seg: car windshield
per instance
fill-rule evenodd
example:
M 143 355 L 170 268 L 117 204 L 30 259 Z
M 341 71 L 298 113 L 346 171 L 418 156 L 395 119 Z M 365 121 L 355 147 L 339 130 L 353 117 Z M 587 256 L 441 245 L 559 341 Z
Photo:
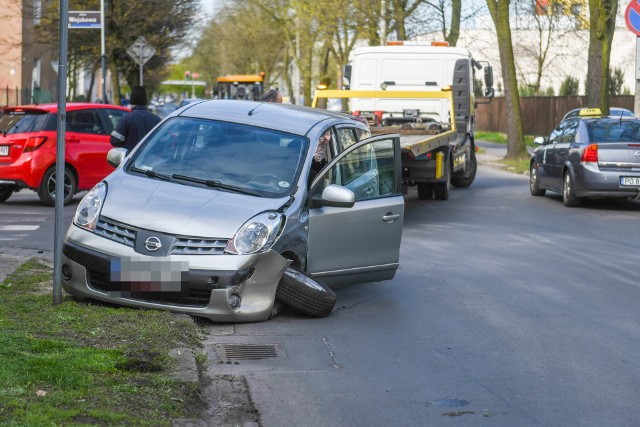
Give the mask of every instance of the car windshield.
M 163 123 L 134 155 L 127 169 L 131 172 L 143 174 L 151 178 L 161 177 L 188 185 L 200 185 L 224 191 L 234 191 L 266 197 L 282 197 L 290 194 L 293 190 L 301 168 L 309 141 L 304 137 L 241 124 L 183 117 L 175 117 Z
M 612 119 L 610 120 L 597 120 L 587 121 L 587 126 L 590 142 L 633 142 L 640 141 L 640 121 L 636 120 L 618 120 Z
M 4 111 L 0 116 L 0 132 L 6 135 L 11 134 L 30 132 L 38 132 L 43 128 L 47 118 L 47 113 L 38 111 Z

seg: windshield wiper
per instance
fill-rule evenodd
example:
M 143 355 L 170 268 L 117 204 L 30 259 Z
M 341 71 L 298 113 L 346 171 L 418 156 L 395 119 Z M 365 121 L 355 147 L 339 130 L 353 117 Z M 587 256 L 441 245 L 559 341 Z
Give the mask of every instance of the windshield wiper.
M 167 181 L 171 181 L 171 177 L 168 175 L 159 173 L 150 169 L 143 169 L 135 167 L 131 167 L 130 170 L 136 172 L 141 173 L 151 178 Z
M 199 178 L 176 174 L 172 174 L 171 178 L 181 180 L 202 184 L 206 185 L 207 187 L 214 188 L 222 189 L 238 193 L 261 197 L 263 196 L 259 192 L 252 190 L 244 189 L 226 184 L 223 183 L 217 180 L 205 179 Z

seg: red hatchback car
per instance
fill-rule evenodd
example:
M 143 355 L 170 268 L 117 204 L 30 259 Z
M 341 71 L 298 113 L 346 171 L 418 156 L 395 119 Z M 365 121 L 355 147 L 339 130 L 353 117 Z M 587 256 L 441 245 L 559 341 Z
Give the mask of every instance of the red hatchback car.
M 44 104 L 14 107 L 7 107 L 0 109 L 0 203 L 9 199 L 13 192 L 26 187 L 36 190 L 40 199 L 46 205 L 55 205 L 55 175 L 57 128 L 57 104 Z M 67 103 L 66 128 L 64 200 L 65 204 L 71 201 L 76 192 L 90 189 L 114 169 L 106 162 L 106 155 L 110 148 L 110 134 L 120 118 L 130 111 L 126 108 L 114 105 L 86 103 Z

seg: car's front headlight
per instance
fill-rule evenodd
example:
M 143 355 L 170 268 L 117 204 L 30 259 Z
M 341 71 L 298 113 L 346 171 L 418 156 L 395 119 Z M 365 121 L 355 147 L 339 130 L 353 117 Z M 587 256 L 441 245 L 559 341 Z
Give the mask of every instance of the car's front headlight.
M 106 183 L 102 182 L 98 184 L 83 197 L 77 208 L 73 221 L 74 224 L 89 231 L 95 230 L 96 223 L 100 213 L 106 197 L 107 189 Z
M 280 212 L 268 211 L 257 215 L 245 223 L 228 243 L 225 249 L 227 253 L 243 255 L 264 252 L 271 248 L 281 229 L 284 217 Z

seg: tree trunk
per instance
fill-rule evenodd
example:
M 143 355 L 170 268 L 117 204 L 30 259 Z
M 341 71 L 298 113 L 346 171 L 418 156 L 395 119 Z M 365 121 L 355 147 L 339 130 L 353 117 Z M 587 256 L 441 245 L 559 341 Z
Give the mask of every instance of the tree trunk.
M 452 9 L 451 28 L 449 34 L 446 39 L 450 46 L 455 47 L 457 43 L 459 36 L 460 32 L 461 10 L 462 0 L 452 0 Z
M 528 156 L 524 140 L 521 110 L 519 102 L 519 96 L 515 65 L 509 17 L 510 0 L 487 0 L 491 15 L 496 28 L 505 94 L 505 102 L 507 118 L 507 153 L 505 158 L 510 159 L 522 158 Z
M 610 67 L 611 47 L 613 36 L 615 29 L 615 21 L 617 10 L 618 0 L 589 0 L 590 12 L 590 40 L 588 54 L 588 65 L 587 78 L 588 84 L 585 84 L 585 88 L 588 106 L 593 107 L 599 107 L 605 115 L 609 115 L 609 96 L 608 92 L 610 76 Z
M 120 78 L 119 73 L 116 67 L 113 64 L 111 68 L 112 82 L 113 93 L 112 95 L 114 104 L 121 105 L 121 97 Z

